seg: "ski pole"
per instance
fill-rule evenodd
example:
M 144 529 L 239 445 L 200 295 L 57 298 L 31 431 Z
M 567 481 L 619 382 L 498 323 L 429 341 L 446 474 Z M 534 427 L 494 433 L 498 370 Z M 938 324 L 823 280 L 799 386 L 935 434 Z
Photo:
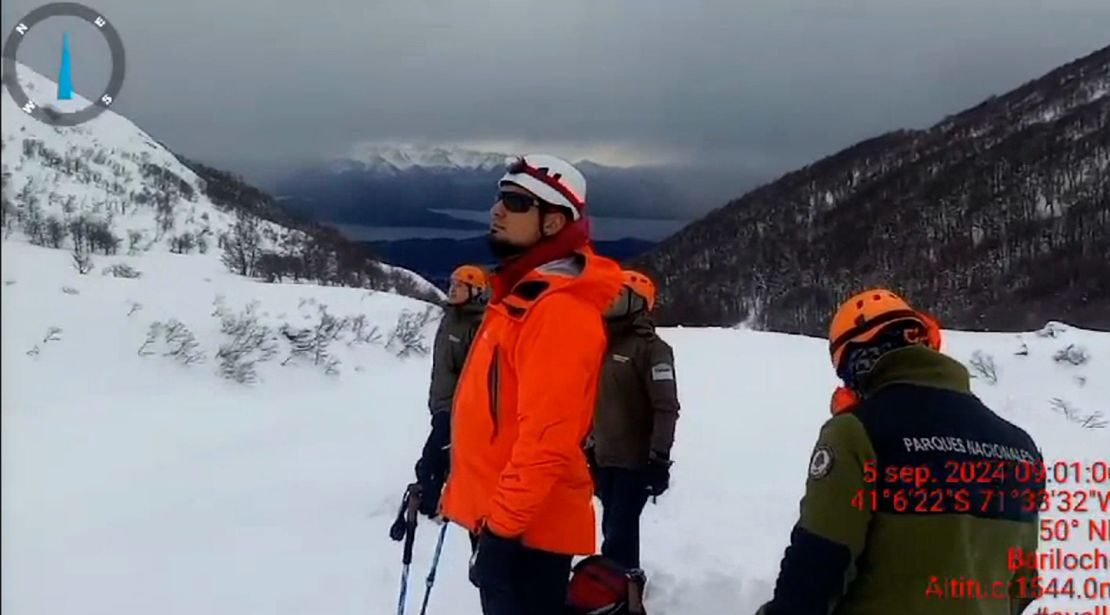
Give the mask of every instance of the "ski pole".
M 404 545 L 402 561 L 403 565 L 402 571 L 400 593 L 397 611 L 398 615 L 404 614 L 408 585 L 408 578 L 412 557 L 420 495 L 418 486 L 412 483 L 406 492 L 407 509 L 405 515 L 405 526 Z
M 426 587 L 422 605 L 420 615 L 426 615 L 426 613 L 431 591 L 435 581 L 436 572 L 443 546 L 445 537 L 448 528 L 448 524 L 445 519 L 443 525 L 440 531 L 429 574 L 426 580 Z

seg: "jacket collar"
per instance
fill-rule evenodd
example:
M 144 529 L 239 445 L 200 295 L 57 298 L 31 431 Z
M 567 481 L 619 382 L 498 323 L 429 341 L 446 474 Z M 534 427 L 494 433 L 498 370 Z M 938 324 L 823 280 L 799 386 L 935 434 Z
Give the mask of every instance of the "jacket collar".
M 872 372 L 863 378 L 860 384 L 861 392 L 865 397 L 890 384 L 903 383 L 939 388 L 971 394 L 969 371 L 960 362 L 946 355 L 921 345 L 913 345 L 889 352 L 877 361 Z
M 490 304 L 488 309 L 500 311 L 514 318 L 521 318 L 540 297 L 555 292 L 570 291 L 602 313 L 620 290 L 622 283 L 620 266 L 613 260 L 595 253 L 588 245 L 566 257 L 548 261 L 532 269 L 516 283 L 502 301 Z
M 590 226 L 588 218 L 583 217 L 562 229 L 558 234 L 543 239 L 522 254 L 499 264 L 495 269 L 491 278 L 492 293 L 490 300 L 490 304 L 498 304 L 510 294 L 521 280 L 526 278 L 538 267 L 567 257 L 589 246 L 590 242 Z
M 655 331 L 654 323 L 651 318 L 647 313 L 641 311 L 634 314 L 607 321 L 606 325 L 611 336 L 619 336 L 629 334 L 649 334 Z
M 486 306 L 483 304 L 471 301 L 466 303 L 460 304 L 443 303 L 443 308 L 447 314 L 459 319 L 463 319 L 479 317 L 484 313 Z

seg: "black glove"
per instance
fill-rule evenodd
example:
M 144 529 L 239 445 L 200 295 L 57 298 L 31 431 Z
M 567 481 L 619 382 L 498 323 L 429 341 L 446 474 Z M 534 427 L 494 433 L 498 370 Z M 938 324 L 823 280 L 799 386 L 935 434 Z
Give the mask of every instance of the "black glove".
M 440 411 L 432 414 L 431 421 L 432 429 L 425 443 L 420 460 L 416 463 L 415 472 L 417 481 L 421 488 L 420 513 L 431 518 L 438 515 L 440 496 L 450 467 L 450 412 Z
M 669 487 L 671 461 L 660 457 L 654 457 L 649 460 L 645 473 L 645 480 L 646 486 L 649 496 L 656 497 L 663 494 Z
M 524 546 L 517 540 L 499 536 L 485 526 L 480 531 L 474 552 L 470 560 L 469 579 L 475 587 L 491 589 L 503 586 L 511 589 L 512 578 L 517 566 L 518 556 Z

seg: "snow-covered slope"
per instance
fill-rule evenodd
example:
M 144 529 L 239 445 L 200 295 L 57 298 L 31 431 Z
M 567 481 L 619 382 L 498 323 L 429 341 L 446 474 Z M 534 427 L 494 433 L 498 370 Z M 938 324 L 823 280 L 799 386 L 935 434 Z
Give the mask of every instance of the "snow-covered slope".
M 190 233 L 204 247 L 193 249 L 215 255 L 218 234 L 234 225 L 234 214 L 218 207 L 205 196 L 203 180 L 178 160 L 171 152 L 123 116 L 107 110 L 92 121 L 73 127 L 54 127 L 38 121 L 18 108 L 10 97 L 5 95 L 0 105 L 2 111 L 3 168 L 9 175 L 5 189 L 15 208 L 39 207 L 44 225 L 51 219 L 63 222 L 84 216 L 108 223 L 121 242 L 120 251 L 169 251 L 173 239 Z M 21 64 L 18 73 L 27 94 L 53 91 L 55 83 Z M 263 227 L 277 237 L 287 230 L 266 221 Z M 72 105 L 83 106 L 87 101 L 71 101 Z
M 389 344 L 392 331 L 419 331 L 430 337 L 436 315 L 422 323 L 427 305 L 383 293 L 302 285 L 263 284 L 228 274 L 219 264 L 171 253 L 118 259 L 142 268 L 143 277 L 130 279 L 74 272 L 65 253 L 8 239 L 2 246 L 2 528 L 2 606 L 5 613 L 117 615 L 384 614 L 396 609 L 401 551 L 386 535 L 427 430 L 426 399 L 430 359 L 418 351 L 400 357 L 402 335 Z M 647 607 L 653 615 L 751 612 L 769 593 L 795 515 L 814 438 L 826 415 L 833 378 L 821 339 L 728 329 L 664 329 L 661 334 L 675 346 L 683 414 L 678 426 L 673 489 L 644 511 L 644 563 L 651 577 Z M 993 358 L 998 383 L 976 380 L 976 391 L 1004 417 L 1030 430 L 1050 460 L 1090 461 L 1110 454 L 1109 430 L 1085 428 L 1077 422 L 1110 409 L 1110 335 L 1061 327 L 1049 336 L 948 332 L 946 349 L 962 360 Z M 473 615 L 481 611 L 466 574 L 469 544 L 462 530 L 450 528 L 429 612 L 438 615 Z M 256 299 L 258 320 L 278 344 L 271 359 L 257 363 L 255 384 L 240 384 L 221 376 L 219 354 L 235 355 L 236 314 Z M 304 342 L 297 329 L 320 328 L 322 304 L 334 317 L 365 316 L 332 331 L 326 357 L 303 352 L 283 366 L 294 345 L 279 329 Z M 410 611 L 415 613 L 434 547 L 436 526 L 421 521 L 410 583 Z M 1085 346 L 1090 359 L 1080 367 L 1054 361 L 1053 355 L 1072 344 Z M 1092 543 L 1077 531 L 1063 549 L 1076 552 Z M 144 346 L 155 321 L 177 332 L 167 345 L 165 328 L 154 327 L 157 340 Z M 1102 517 L 1093 498 L 1080 518 Z M 1043 602 L 1073 608 L 1090 602 L 1057 599 Z M 174 319 L 187 327 L 197 345 L 191 346 Z M 1074 572 L 1077 582 L 1106 571 Z
M 89 122 L 73 127 L 54 127 L 38 121 L 18 108 L 10 96 L 4 95 L 1 101 L 4 185 L 4 233 L 31 237 L 37 244 L 66 250 L 89 241 L 93 251 L 137 255 L 149 252 L 173 252 L 218 262 L 221 256 L 220 237 L 233 229 L 239 212 L 253 211 L 254 203 L 216 203 L 208 195 L 205 181 L 156 140 L 123 116 L 107 110 Z M 272 251 L 283 256 L 300 256 L 311 242 L 306 230 L 290 228 L 261 217 L 257 221 L 258 252 Z M 420 294 L 441 298 L 442 292 L 413 272 L 384 265 L 382 278 L 403 279 Z M 18 75 L 27 93 L 54 91 L 55 83 L 21 64 Z M 88 102 L 78 97 L 62 104 L 80 108 Z

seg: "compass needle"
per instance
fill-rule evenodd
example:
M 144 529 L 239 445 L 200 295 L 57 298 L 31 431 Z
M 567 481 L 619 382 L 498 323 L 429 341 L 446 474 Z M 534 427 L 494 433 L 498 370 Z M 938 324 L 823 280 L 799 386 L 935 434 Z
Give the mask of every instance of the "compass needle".
M 60 100 L 68 100 L 72 99 L 73 93 L 72 76 L 71 57 L 68 32 L 64 32 L 63 39 L 61 62 L 58 80 L 58 93 L 57 98 Z

